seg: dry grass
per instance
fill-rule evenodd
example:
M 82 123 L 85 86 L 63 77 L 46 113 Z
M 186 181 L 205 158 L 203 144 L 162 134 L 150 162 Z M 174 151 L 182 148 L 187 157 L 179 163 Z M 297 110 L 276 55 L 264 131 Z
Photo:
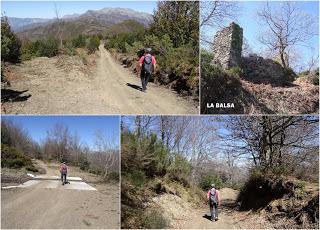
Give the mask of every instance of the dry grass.
M 280 114 L 310 114 L 317 113 L 319 109 L 319 90 L 318 86 L 313 85 L 308 83 L 303 83 L 296 81 L 291 86 L 285 87 L 274 87 L 269 84 L 256 84 L 243 80 L 241 80 L 243 88 L 252 94 L 260 103 L 265 105 L 269 109 L 275 113 Z M 254 114 L 256 110 L 252 109 L 251 113 Z

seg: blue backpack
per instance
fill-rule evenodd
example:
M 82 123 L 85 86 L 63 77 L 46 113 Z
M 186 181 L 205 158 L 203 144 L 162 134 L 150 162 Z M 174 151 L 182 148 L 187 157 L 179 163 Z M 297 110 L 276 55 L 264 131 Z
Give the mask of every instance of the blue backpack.
M 152 58 L 153 57 L 149 54 L 148 54 L 146 55 L 145 55 L 144 59 L 143 68 L 145 72 L 146 73 L 151 74 L 153 69 Z

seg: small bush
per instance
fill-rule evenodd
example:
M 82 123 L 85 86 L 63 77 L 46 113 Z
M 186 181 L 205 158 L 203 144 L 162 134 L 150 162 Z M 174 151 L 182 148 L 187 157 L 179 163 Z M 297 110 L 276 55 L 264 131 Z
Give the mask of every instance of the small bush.
M 86 171 L 90 168 L 90 164 L 87 159 L 83 158 L 80 158 L 79 166 L 81 170 Z
M 86 48 L 87 48 L 89 53 L 92 53 L 96 51 L 97 50 L 98 50 L 100 43 L 100 38 L 99 40 L 98 36 L 92 36 L 94 37 L 90 37 L 87 41 L 86 44 Z
M 221 188 L 222 186 L 222 182 L 219 176 L 215 175 L 208 175 L 202 178 L 201 179 L 199 185 L 201 188 L 202 189 L 205 191 L 209 190 L 211 188 L 211 184 L 216 184 L 214 185 L 218 188 Z
M 73 47 L 78 48 L 84 48 L 86 45 L 86 37 L 80 34 L 79 36 L 73 39 L 72 39 L 71 43 L 72 42 Z
M 145 214 L 143 224 L 144 228 L 151 229 L 163 229 L 168 227 L 168 222 L 162 214 L 162 212 L 157 210 L 153 210 L 149 212 L 148 212 Z
M 59 45 L 58 40 L 57 40 L 53 38 L 48 38 L 50 39 L 40 41 L 38 47 L 38 55 L 42 57 L 42 56 L 47 57 L 52 57 L 57 55 L 59 50 Z
M 238 66 L 234 67 L 233 67 L 228 70 L 228 73 L 234 76 L 240 77 L 244 75 L 244 72 L 242 68 Z
M 66 41 L 64 45 L 64 49 L 63 49 L 65 54 L 72 56 L 76 54 L 75 48 L 72 42 L 73 41 Z
M 120 180 L 119 172 L 113 171 L 109 173 L 108 172 L 106 179 L 108 181 L 112 181 L 119 182 Z
M 135 170 L 127 174 L 128 178 L 131 184 L 132 183 L 134 186 L 139 187 L 143 187 L 145 185 L 146 181 L 146 176 L 144 172 L 139 170 Z
M 175 155 L 174 158 L 169 166 L 167 170 L 167 174 L 169 177 L 171 179 L 181 183 L 186 187 L 189 187 L 190 185 L 189 180 L 189 176 L 191 172 L 191 165 L 189 161 L 185 158 L 180 155 Z
M 92 167 L 94 166 L 90 167 L 91 168 L 87 171 L 90 173 L 98 175 L 102 175 L 103 174 L 103 170 L 102 169 L 98 167 Z

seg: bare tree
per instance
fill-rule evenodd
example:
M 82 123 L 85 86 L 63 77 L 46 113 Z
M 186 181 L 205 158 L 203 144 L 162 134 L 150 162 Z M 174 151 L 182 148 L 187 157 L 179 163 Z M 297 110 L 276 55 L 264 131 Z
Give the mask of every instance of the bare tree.
M 60 10 L 55 2 L 54 6 L 54 10 L 56 17 L 56 19 L 58 27 L 57 37 L 60 41 L 60 48 L 64 47 L 63 46 L 63 42 L 62 40 L 63 34 L 63 22 L 61 18 L 60 17 Z
M 233 1 L 224 1 L 216 0 L 214 1 L 201 1 L 200 4 L 200 9 L 201 13 L 200 20 L 200 27 L 208 26 L 211 27 L 219 27 L 223 26 L 225 22 L 229 19 L 233 20 L 237 16 L 239 8 L 237 3 Z
M 200 25 L 201 33 L 200 40 L 205 43 L 210 44 L 212 44 L 212 38 L 209 38 L 206 32 L 207 32 L 208 29 L 219 28 L 220 28 L 224 26 L 228 20 L 235 20 L 239 12 L 239 7 L 237 2 L 235 1 L 227 1 L 216 0 L 212 1 L 201 1 L 200 4 Z
M 318 67 L 319 69 L 319 54 L 315 55 L 314 53 L 309 59 L 307 63 L 307 71 L 310 72 L 317 69 Z
M 102 176 L 106 177 L 112 168 L 114 168 L 118 161 L 119 156 L 117 152 L 112 149 L 110 140 L 105 136 L 101 130 L 97 130 L 95 133 L 95 142 L 99 158 L 99 162 L 100 164 L 104 169 L 104 175 Z
M 233 140 L 233 144 L 229 144 L 229 147 L 232 147 L 233 151 L 246 156 L 255 165 L 265 170 L 277 168 L 284 166 L 288 166 L 292 163 L 292 159 L 294 159 L 300 163 L 304 162 L 317 151 L 319 146 L 318 139 L 318 123 L 319 121 L 317 117 L 290 117 L 264 116 L 262 117 L 232 117 L 228 125 L 231 131 L 230 140 Z
M 293 57 L 293 55 L 290 56 L 290 50 L 293 50 L 292 47 L 298 45 L 302 45 L 306 46 L 309 39 L 317 34 L 317 22 L 313 15 L 308 14 L 302 11 L 298 8 L 294 2 L 284 1 L 276 9 L 271 7 L 268 2 L 266 4 L 262 10 L 258 13 L 258 17 L 260 18 L 263 25 L 266 25 L 267 29 L 259 38 L 259 41 L 263 44 L 267 46 L 270 51 L 276 51 L 279 58 L 283 67 L 286 68 L 290 67 L 290 61 Z

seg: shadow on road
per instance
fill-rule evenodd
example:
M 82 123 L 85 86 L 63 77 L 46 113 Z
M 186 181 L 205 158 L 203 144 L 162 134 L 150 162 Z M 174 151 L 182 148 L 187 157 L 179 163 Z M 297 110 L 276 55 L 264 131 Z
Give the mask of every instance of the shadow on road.
M 132 88 L 137 90 L 142 91 L 142 87 L 139 86 L 134 84 L 128 83 L 126 85 Z
M 1 91 L 1 101 L 4 102 L 9 102 L 7 101 L 13 102 L 24 101 L 28 100 L 29 97 L 31 97 L 31 94 L 23 95 L 21 95 L 29 90 L 17 91 L 19 90 L 3 89 Z
M 211 221 L 211 216 L 207 214 L 204 214 L 203 217 L 204 218 Z

